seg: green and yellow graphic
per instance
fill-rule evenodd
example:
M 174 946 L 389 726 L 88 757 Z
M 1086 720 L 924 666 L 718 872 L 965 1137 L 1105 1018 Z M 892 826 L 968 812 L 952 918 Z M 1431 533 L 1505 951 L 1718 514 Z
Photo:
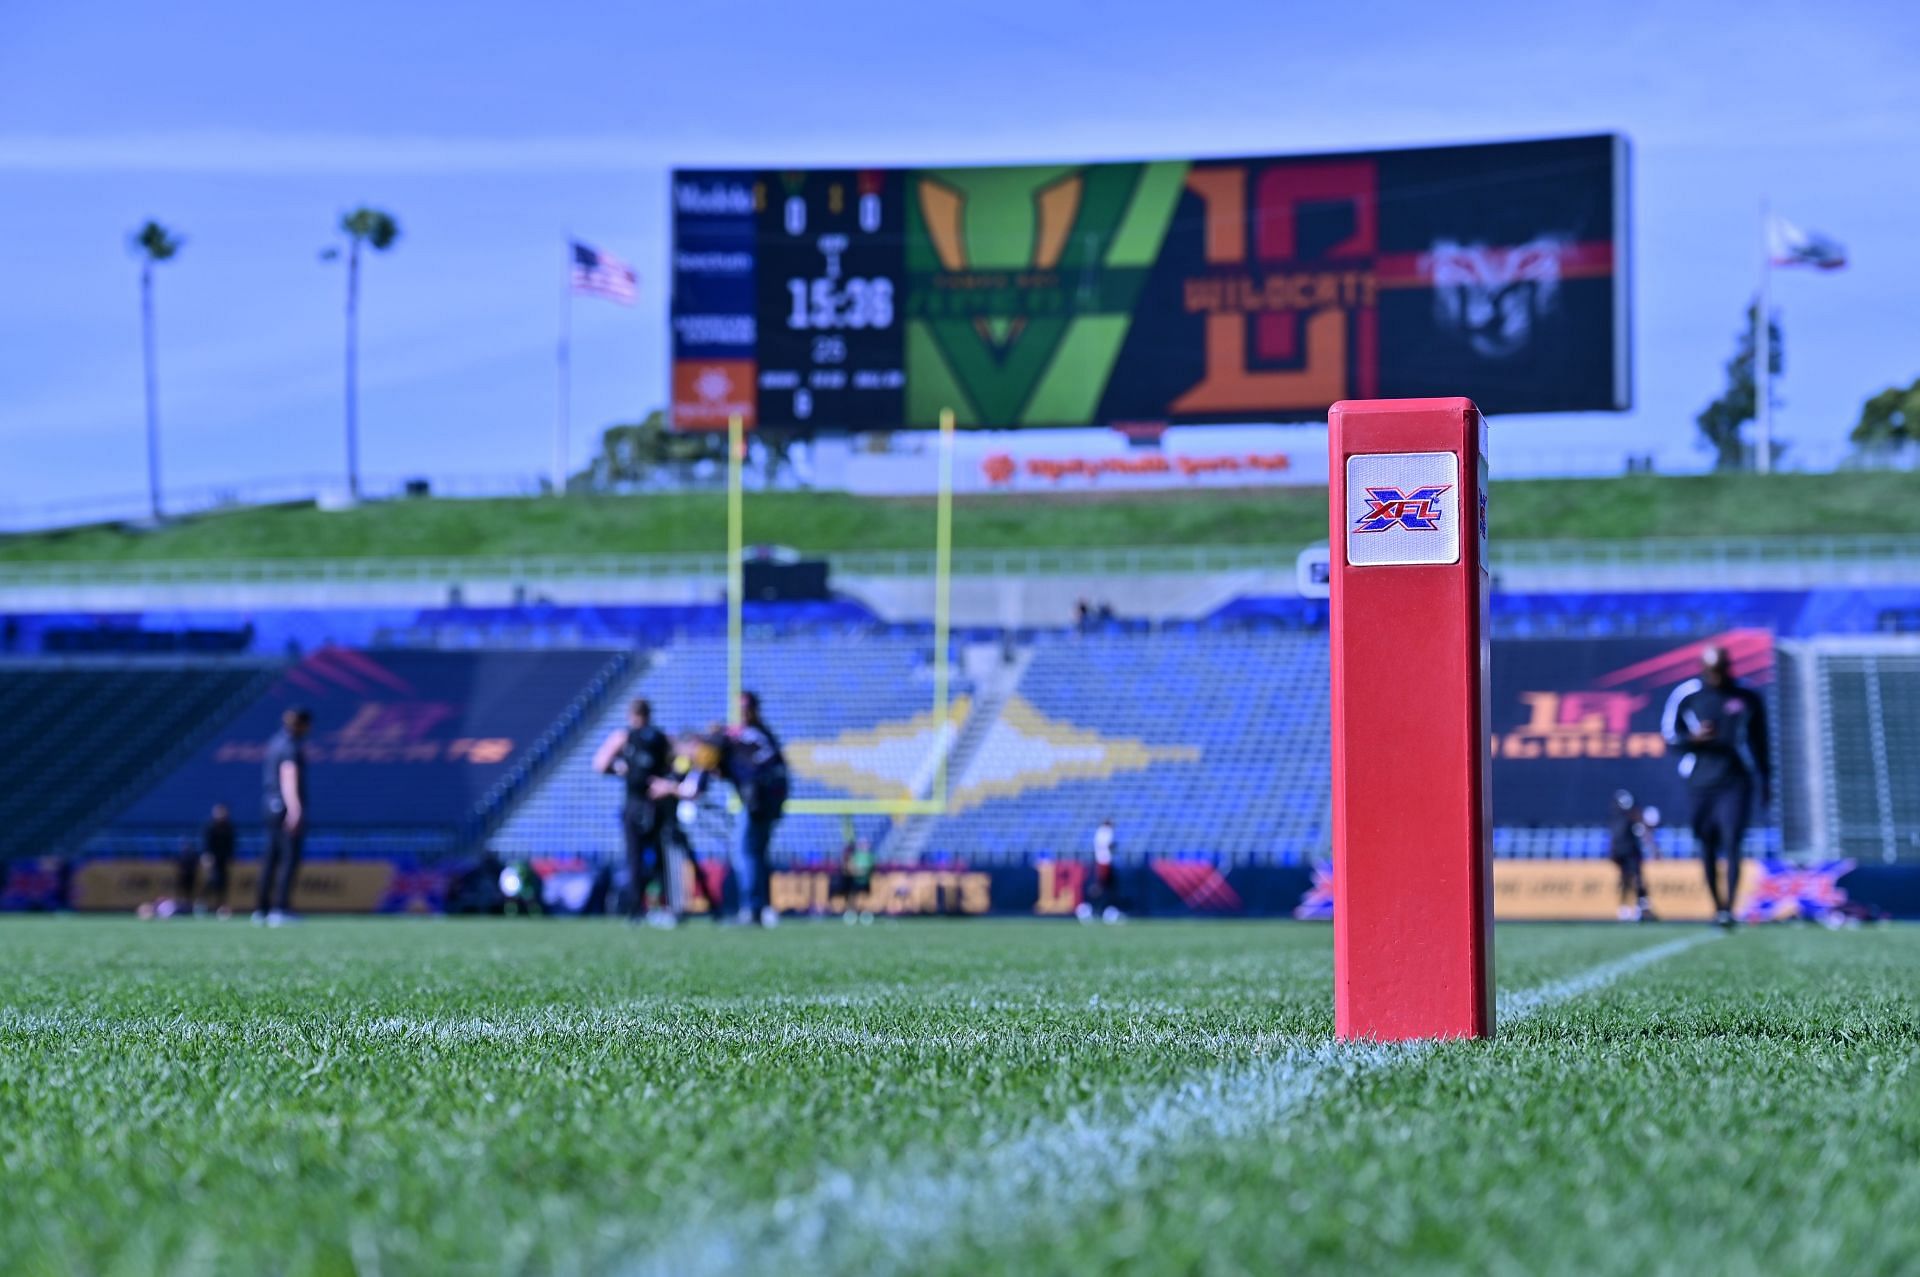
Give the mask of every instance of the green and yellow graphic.
M 954 407 L 961 425 L 1091 420 L 1128 331 L 1142 289 L 1167 233 L 1189 165 L 1183 161 L 1133 164 L 1018 168 L 922 170 L 911 175 L 907 199 L 906 417 L 912 424 L 931 424 L 942 407 Z

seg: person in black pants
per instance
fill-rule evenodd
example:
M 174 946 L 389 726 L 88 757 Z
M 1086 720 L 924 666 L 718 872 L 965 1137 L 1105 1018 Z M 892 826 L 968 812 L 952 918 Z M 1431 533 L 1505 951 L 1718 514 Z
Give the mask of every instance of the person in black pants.
M 308 826 L 307 797 L 307 758 L 304 743 L 312 728 L 312 712 L 304 707 L 291 707 L 282 714 L 282 728 L 268 741 L 263 768 L 263 802 L 268 843 L 261 868 L 254 923 L 277 926 L 288 920 L 291 912 L 291 897 Z
M 620 817 L 631 882 L 629 921 L 671 925 L 674 918 L 667 901 L 665 840 L 679 796 L 674 770 L 675 749 L 669 737 L 652 723 L 651 705 L 646 699 L 637 699 L 630 704 L 628 727 L 611 732 L 595 755 L 596 771 L 625 780 L 626 797 Z M 661 904 L 649 910 L 646 903 L 649 885 L 655 887 Z
M 1692 821 L 1719 926 L 1734 925 L 1733 908 L 1737 901 L 1743 839 L 1752 814 L 1756 786 L 1763 810 L 1770 802 L 1770 757 L 1765 705 L 1759 694 L 1734 679 L 1729 655 L 1722 647 L 1710 646 L 1702 651 L 1702 676 L 1680 684 L 1669 697 L 1663 718 L 1663 735 L 1681 753 L 1680 772 L 1686 780 L 1693 806 Z M 1724 854 L 1727 866 L 1723 891 L 1716 863 Z
M 202 872 L 200 883 L 201 890 L 194 911 L 199 914 L 210 908 L 222 919 L 230 914 L 228 896 L 231 862 L 235 851 L 236 831 L 226 803 L 213 805 L 210 819 L 202 831 L 200 861 Z
M 759 696 L 750 691 L 741 693 L 738 724 L 728 730 L 723 757 L 723 773 L 734 786 L 743 810 L 737 825 L 734 869 L 739 888 L 739 921 L 771 927 L 779 921 L 770 899 L 770 853 L 774 830 L 783 814 L 790 788 L 790 773 L 778 738 L 762 717 Z

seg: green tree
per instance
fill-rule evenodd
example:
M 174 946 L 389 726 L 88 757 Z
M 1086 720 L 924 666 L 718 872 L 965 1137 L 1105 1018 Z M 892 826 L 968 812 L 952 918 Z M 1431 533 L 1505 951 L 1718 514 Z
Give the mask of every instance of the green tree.
M 1714 452 L 1716 469 L 1727 470 L 1743 468 L 1749 463 L 1749 448 L 1742 437 L 1742 427 L 1756 418 L 1755 348 L 1758 308 L 1755 302 L 1746 309 L 1746 322 L 1737 336 L 1735 353 L 1725 366 L 1727 384 L 1724 392 L 1697 415 L 1696 422 L 1704 444 Z M 1769 365 L 1773 379 L 1777 379 L 1784 367 L 1783 333 L 1777 319 L 1769 320 Z M 1776 455 L 1783 447 L 1775 444 Z
M 690 483 L 701 463 L 725 464 L 725 434 L 717 431 L 677 431 L 672 428 L 664 410 L 655 409 L 639 422 L 614 423 L 603 430 L 600 449 L 585 470 L 571 478 L 568 487 L 599 491 L 648 486 L 666 474 L 684 486 Z
M 153 275 L 155 266 L 176 257 L 184 241 L 151 218 L 130 236 L 131 246 L 141 260 L 141 306 L 146 418 L 146 433 L 151 515 L 155 523 L 163 519 L 160 472 L 155 323 L 153 297 Z
M 1920 378 L 1906 387 L 1890 387 L 1866 400 L 1857 423 L 1850 436 L 1853 443 L 1866 451 L 1888 451 L 1901 449 L 1920 440 Z
M 348 480 L 350 494 L 357 499 L 360 494 L 358 454 L 358 387 L 357 366 L 360 263 L 363 245 L 381 253 L 389 250 L 401 235 L 397 220 L 387 212 L 367 206 L 361 206 L 342 216 L 338 227 L 347 240 L 345 419 Z M 337 247 L 322 251 L 322 260 L 336 260 L 341 253 Z

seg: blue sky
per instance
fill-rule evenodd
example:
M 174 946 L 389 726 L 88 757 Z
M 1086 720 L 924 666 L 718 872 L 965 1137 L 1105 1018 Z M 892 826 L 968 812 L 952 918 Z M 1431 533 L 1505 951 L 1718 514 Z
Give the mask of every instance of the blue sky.
M 644 276 L 639 308 L 584 301 L 575 308 L 575 454 L 583 457 L 599 424 L 640 415 L 666 397 L 666 172 L 670 165 L 1030 160 L 1305 151 L 1622 129 L 1635 141 L 1635 412 L 1501 422 L 1498 447 L 1593 457 L 1651 450 L 1677 466 L 1693 455 L 1691 417 L 1714 393 L 1757 268 L 1759 200 L 1846 243 L 1854 264 L 1839 275 L 1777 274 L 1789 350 L 1779 430 L 1816 457 L 1834 452 L 1869 392 L 1920 375 L 1920 76 L 1920 10 L 1899 3 L 1219 4 L 870 2 L 585 5 L 193 2 L 169 5 L 17 0 L 0 30 L 0 505 L 28 505 L 144 488 L 136 272 L 125 235 L 148 215 L 181 229 L 189 243 L 159 282 L 167 480 L 196 485 L 340 471 L 341 275 L 315 260 L 341 210 L 366 201 L 397 212 L 405 238 L 368 269 L 364 292 L 363 459 L 372 475 L 541 472 L 548 456 L 562 241 L 568 232 L 634 259 Z

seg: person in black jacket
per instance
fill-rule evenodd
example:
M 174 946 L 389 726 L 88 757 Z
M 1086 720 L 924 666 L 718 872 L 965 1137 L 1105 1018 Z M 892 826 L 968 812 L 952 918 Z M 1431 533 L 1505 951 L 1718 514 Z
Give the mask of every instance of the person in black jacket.
M 1641 806 L 1630 791 L 1622 789 L 1615 792 L 1609 819 L 1609 856 L 1620 873 L 1619 897 L 1620 901 L 1619 917 L 1624 921 L 1656 921 L 1649 899 L 1643 868 L 1644 857 L 1652 838 L 1652 830 L 1659 823 L 1658 808 Z
M 670 927 L 674 919 L 667 901 L 667 860 L 664 841 L 678 801 L 678 784 L 674 768 L 675 750 L 670 737 L 652 723 L 652 707 L 646 699 L 635 699 L 630 706 L 628 727 L 611 732 L 595 755 L 594 765 L 597 772 L 624 779 L 626 794 L 620 820 L 632 884 L 628 920 Z M 649 887 L 654 889 L 658 904 L 647 906 Z
M 1663 717 L 1663 733 L 1670 745 L 1681 752 L 1680 769 L 1692 799 L 1692 823 L 1719 925 L 1731 928 L 1739 884 L 1742 842 L 1752 815 L 1756 787 L 1763 810 L 1771 799 L 1770 745 L 1763 697 L 1734 678 L 1728 653 L 1716 645 L 1702 650 L 1702 675 L 1678 685 L 1669 698 Z M 1727 866 L 1723 888 L 1716 862 L 1724 854 Z
M 751 691 L 740 694 L 740 722 L 727 731 L 722 759 L 723 774 L 734 786 L 743 810 L 738 826 L 734 869 L 739 888 L 740 921 L 772 927 L 779 918 L 770 901 L 770 850 L 775 827 L 783 815 L 790 788 L 790 776 L 780 741 L 762 717 L 759 697 Z
M 296 706 L 283 711 L 281 730 L 269 741 L 263 763 L 263 807 L 268 842 L 261 866 L 254 923 L 277 926 L 291 917 L 291 901 L 308 827 L 307 794 L 308 759 L 304 742 L 312 730 L 312 710 Z
M 220 803 L 213 806 L 210 820 L 202 829 L 200 863 L 200 894 L 195 903 L 195 914 L 202 914 L 210 909 L 223 919 L 231 914 L 228 899 L 230 868 L 236 846 L 236 832 L 227 804 Z

